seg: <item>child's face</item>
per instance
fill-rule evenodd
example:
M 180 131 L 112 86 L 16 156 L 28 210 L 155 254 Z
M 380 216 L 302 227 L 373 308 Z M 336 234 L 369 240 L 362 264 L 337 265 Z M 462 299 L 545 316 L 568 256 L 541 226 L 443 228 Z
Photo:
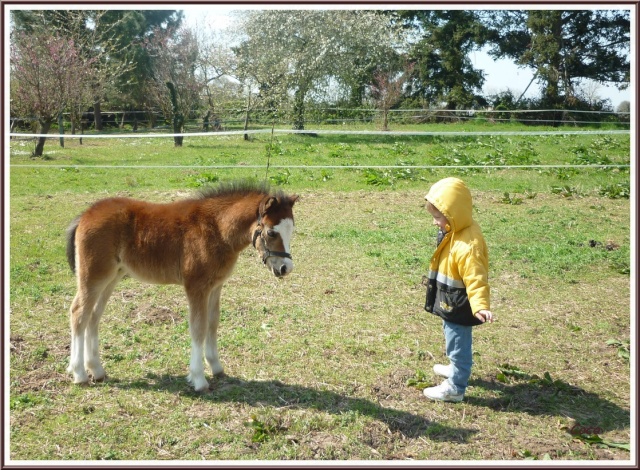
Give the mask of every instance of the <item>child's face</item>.
M 446 227 L 448 223 L 448 221 L 444 215 L 438 210 L 434 207 L 430 205 L 427 205 L 427 209 L 433 218 L 433 224 L 440 228 L 443 231 L 447 231 Z

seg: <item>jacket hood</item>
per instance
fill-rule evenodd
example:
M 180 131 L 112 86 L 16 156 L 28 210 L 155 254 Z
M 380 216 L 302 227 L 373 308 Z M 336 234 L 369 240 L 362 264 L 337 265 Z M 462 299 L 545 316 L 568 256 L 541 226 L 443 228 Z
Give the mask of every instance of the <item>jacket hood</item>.
M 447 219 L 449 223 L 451 232 L 456 232 L 468 227 L 473 223 L 472 210 L 472 199 L 470 191 L 463 181 L 454 177 L 449 177 L 436 182 L 430 189 L 425 199 L 435 206 Z

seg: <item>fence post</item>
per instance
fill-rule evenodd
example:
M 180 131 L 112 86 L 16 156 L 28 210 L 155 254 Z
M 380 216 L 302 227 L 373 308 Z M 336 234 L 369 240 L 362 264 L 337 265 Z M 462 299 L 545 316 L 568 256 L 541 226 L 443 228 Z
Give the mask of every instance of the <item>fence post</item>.
M 248 90 L 247 103 L 245 111 L 244 128 L 245 131 L 248 130 L 249 119 L 250 101 L 250 96 L 251 92 L 249 91 Z M 249 140 L 249 136 L 245 133 L 243 138 L 246 142 L 247 141 Z

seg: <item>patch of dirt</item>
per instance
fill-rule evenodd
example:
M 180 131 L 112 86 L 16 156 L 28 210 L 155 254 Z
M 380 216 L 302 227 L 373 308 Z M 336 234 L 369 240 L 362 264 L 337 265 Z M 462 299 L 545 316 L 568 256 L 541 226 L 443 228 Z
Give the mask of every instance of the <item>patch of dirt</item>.
M 408 399 L 415 402 L 416 389 L 407 385 L 407 380 L 416 375 L 409 368 L 401 368 L 393 371 L 388 375 L 380 378 L 375 384 L 371 386 L 371 392 L 376 398 L 382 402 L 393 401 L 405 401 Z
M 520 460 L 534 458 L 538 460 L 543 460 L 547 455 L 553 460 L 566 460 L 585 459 L 585 458 L 597 460 L 622 460 L 628 458 L 629 454 L 623 451 L 586 444 L 576 439 L 560 444 L 556 440 L 531 437 L 514 442 L 509 452 L 511 453 L 506 457 L 514 460 Z
M 166 323 L 174 325 L 183 321 L 182 315 L 171 309 L 166 307 L 158 307 L 148 303 L 144 303 L 130 313 L 135 316 L 134 323 L 142 322 L 149 325 Z
M 55 371 L 56 364 L 67 359 L 70 347 L 69 343 L 60 344 L 56 342 L 46 344 L 42 338 L 47 336 L 43 333 L 37 333 L 36 338 L 23 336 L 15 334 L 10 336 L 10 352 L 16 361 L 10 372 L 11 380 L 11 394 L 20 394 L 33 391 L 54 390 L 61 383 L 67 383 L 69 379 L 68 375 Z
M 308 451 L 309 455 L 303 455 L 302 458 L 306 459 L 308 458 L 316 460 L 337 460 L 349 457 L 343 454 L 343 449 L 347 443 L 347 438 L 343 435 L 336 435 L 326 432 L 315 432 L 308 435 L 300 442 Z
M 50 370 L 47 368 L 38 368 L 26 373 L 18 378 L 15 378 L 12 384 L 12 393 L 19 394 L 23 394 L 29 392 L 33 392 L 47 390 L 51 391 L 57 388 L 62 383 L 70 383 L 70 378 L 65 374 Z
M 589 241 L 587 245 L 591 248 L 603 248 L 607 251 L 612 251 L 616 250 L 620 248 L 620 244 L 619 244 L 612 240 L 608 240 L 604 243 L 600 241 L 594 240 L 589 240 Z M 579 245 L 584 247 L 584 244 Z
M 24 354 L 26 348 L 26 344 L 24 338 L 18 335 L 10 335 L 10 350 L 11 354 L 15 354 L 20 355 Z

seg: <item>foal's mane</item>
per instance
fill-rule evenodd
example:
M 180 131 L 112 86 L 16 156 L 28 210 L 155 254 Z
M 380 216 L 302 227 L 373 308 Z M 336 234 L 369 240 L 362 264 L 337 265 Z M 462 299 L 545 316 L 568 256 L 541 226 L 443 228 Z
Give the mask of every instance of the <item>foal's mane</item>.
M 223 182 L 215 186 L 211 186 L 201 189 L 198 193 L 197 199 L 206 199 L 233 196 L 238 196 L 240 197 L 251 194 L 259 194 L 268 195 L 272 194 L 269 184 L 265 182 L 260 183 L 250 180 L 236 180 L 238 181 Z M 280 197 L 284 196 L 281 190 L 273 195 Z

